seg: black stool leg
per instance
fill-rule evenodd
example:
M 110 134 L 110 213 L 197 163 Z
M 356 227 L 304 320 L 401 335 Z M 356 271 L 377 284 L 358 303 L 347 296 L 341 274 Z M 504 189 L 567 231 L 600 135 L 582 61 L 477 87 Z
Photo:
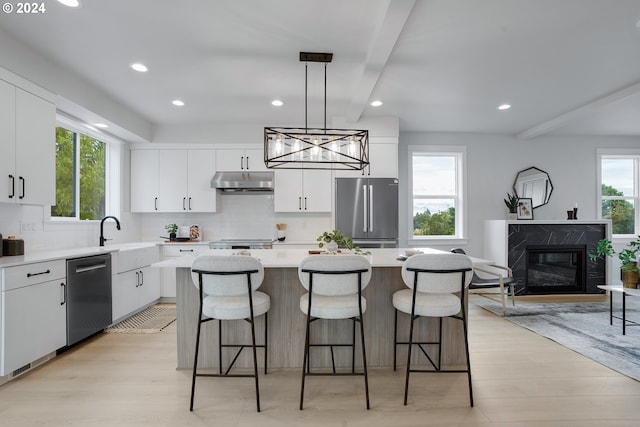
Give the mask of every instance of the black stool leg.
M 412 349 L 413 341 L 414 317 L 412 312 L 410 323 L 410 329 L 409 336 L 408 351 L 407 360 L 406 375 L 405 384 L 404 401 L 404 405 L 407 405 L 408 396 L 408 392 L 410 372 L 410 365 Z
M 256 396 L 257 412 L 260 412 L 260 406 L 259 383 L 258 378 L 257 355 L 256 347 L 255 324 L 255 320 L 252 314 L 251 319 L 251 325 L 252 345 L 253 355 L 254 369 L 254 373 L 256 392 Z
M 393 370 L 396 371 L 397 345 L 398 345 L 397 334 L 397 330 L 398 312 L 396 308 L 394 311 L 394 345 L 393 366 Z
M 222 335 L 223 333 L 222 320 L 219 319 L 218 322 L 219 327 L 218 329 L 219 333 L 218 334 L 218 341 L 219 365 L 219 373 L 221 374 L 223 373 L 222 366 Z
M 473 399 L 472 384 L 471 372 L 469 352 L 468 333 L 467 326 L 467 322 L 465 313 L 465 309 L 466 308 L 462 307 L 462 316 L 463 328 L 465 344 L 466 355 L 467 365 L 468 381 L 470 402 L 470 406 L 473 407 L 474 405 Z
M 361 337 L 362 355 L 363 361 L 364 377 L 365 383 L 366 405 L 368 411 L 370 408 L 369 396 L 368 377 L 367 364 L 366 357 L 365 342 L 363 322 L 362 317 L 362 313 L 361 313 L 359 322 L 360 324 L 360 333 Z
M 265 313 L 265 320 L 264 329 L 265 327 L 264 334 L 264 373 L 266 376 L 267 372 L 267 361 L 268 347 L 267 342 L 268 334 L 267 336 L 268 326 L 268 313 L 269 312 Z
M 305 341 L 304 355 L 302 367 L 302 378 L 301 385 L 300 402 L 299 409 L 302 410 L 303 408 L 304 390 L 306 373 L 308 368 L 309 350 L 309 339 L 310 317 L 308 313 L 307 315 Z
M 196 339 L 195 353 L 193 366 L 192 377 L 191 397 L 190 400 L 190 411 L 193 411 L 193 409 L 195 390 L 196 376 L 198 356 L 200 336 L 201 326 L 202 322 L 201 321 L 201 310 L 199 314 Z

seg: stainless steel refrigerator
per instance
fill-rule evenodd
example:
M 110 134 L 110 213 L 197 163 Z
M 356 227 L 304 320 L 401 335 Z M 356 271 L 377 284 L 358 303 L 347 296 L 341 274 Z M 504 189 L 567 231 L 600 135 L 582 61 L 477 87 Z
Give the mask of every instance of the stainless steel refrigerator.
M 363 248 L 386 247 L 397 247 L 398 243 L 398 180 L 391 178 L 366 178 L 336 178 L 336 228 L 353 239 L 355 245 Z

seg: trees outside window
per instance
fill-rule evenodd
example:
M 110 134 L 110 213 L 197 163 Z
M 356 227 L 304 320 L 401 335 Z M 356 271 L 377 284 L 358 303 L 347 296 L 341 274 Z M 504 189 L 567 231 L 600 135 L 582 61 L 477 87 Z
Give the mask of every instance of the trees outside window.
M 451 151 L 442 147 L 427 146 L 423 147 L 418 146 L 411 151 L 410 164 L 411 191 L 410 206 L 413 217 L 411 239 L 446 238 L 462 238 L 462 204 L 464 151 Z
M 105 200 L 106 194 L 107 144 L 90 136 L 61 127 L 56 127 L 56 205 L 51 207 L 51 217 L 68 218 L 83 220 L 98 220 L 105 216 L 106 206 Z
M 600 192 L 601 218 L 612 220 L 612 234 L 621 236 L 638 234 L 638 227 L 639 221 L 636 207 L 638 203 L 639 173 L 638 167 L 640 158 L 640 154 L 636 155 L 600 155 Z

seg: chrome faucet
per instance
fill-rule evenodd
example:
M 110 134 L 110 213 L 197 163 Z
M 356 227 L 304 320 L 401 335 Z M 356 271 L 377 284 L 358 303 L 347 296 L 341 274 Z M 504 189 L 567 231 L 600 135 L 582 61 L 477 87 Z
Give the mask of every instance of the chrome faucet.
M 104 246 L 105 241 L 110 240 L 105 238 L 103 229 L 105 220 L 109 219 L 109 218 L 113 219 L 116 223 L 116 227 L 119 231 L 121 228 L 119 220 L 114 216 L 106 216 L 101 220 L 100 227 L 100 235 L 99 246 Z

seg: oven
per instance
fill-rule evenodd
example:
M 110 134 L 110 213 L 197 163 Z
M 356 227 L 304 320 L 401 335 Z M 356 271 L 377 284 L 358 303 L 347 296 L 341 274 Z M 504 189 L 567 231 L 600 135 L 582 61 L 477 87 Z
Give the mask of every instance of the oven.
M 272 249 L 273 240 L 267 239 L 222 239 L 217 241 L 213 241 L 209 243 L 209 248 L 212 249 Z

